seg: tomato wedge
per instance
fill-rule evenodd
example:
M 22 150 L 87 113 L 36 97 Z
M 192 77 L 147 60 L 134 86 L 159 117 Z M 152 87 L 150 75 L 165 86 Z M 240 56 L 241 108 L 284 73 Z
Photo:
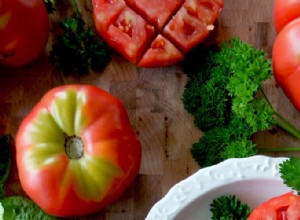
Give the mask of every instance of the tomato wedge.
M 183 2 L 183 0 L 163 0 L 165 1 L 157 0 L 127 0 L 128 4 L 144 17 L 145 17 L 147 21 L 152 24 L 159 29 L 160 31 L 174 13 L 181 5 Z
M 184 54 L 185 54 L 198 44 L 200 42 L 207 38 L 209 34 L 214 28 L 213 24 L 219 14 L 221 9 L 223 6 L 222 2 L 216 2 L 213 0 L 196 1 L 194 0 L 187 0 L 184 4 L 168 24 L 164 30 L 164 35 L 166 36 L 179 47 Z
M 158 65 L 161 66 L 169 66 L 170 64 L 178 62 L 184 59 L 183 55 L 171 42 L 161 35 L 158 35 L 154 41 L 153 41 L 151 46 L 145 54 L 141 60 L 138 65 L 142 67 L 150 67 Z
M 253 211 L 249 217 L 248 216 L 248 220 L 299 220 L 300 218 L 300 197 L 292 192 L 290 192 L 273 198 L 265 202 L 259 206 L 255 209 Z
M 131 9 L 127 6 L 121 13 L 115 22 L 109 26 L 106 35 L 106 39 L 113 48 L 117 50 L 122 50 L 125 57 L 130 61 L 136 64 L 146 49 L 149 45 L 150 40 L 154 37 L 155 32 L 154 27 L 147 23 L 144 19 Z

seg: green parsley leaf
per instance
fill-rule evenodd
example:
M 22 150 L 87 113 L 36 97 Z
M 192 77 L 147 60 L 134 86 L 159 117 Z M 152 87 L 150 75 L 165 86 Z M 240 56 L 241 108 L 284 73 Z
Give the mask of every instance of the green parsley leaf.
M 210 211 L 212 212 L 213 216 L 212 215 L 212 220 L 245 220 L 249 217 L 250 213 L 251 213 L 250 208 L 247 204 L 242 202 L 234 195 L 224 195 L 220 197 L 213 200 L 213 201 L 210 205 Z
M 298 195 L 300 195 L 300 158 L 299 158 L 292 157 L 287 160 L 286 160 L 279 165 L 279 171 L 281 175 L 281 177 L 286 185 L 290 187 L 294 190 L 298 192 Z

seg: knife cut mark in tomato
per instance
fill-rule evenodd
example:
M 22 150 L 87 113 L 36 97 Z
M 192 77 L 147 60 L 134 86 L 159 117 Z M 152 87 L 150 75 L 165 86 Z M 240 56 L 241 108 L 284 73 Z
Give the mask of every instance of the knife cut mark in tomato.
M 93 0 L 94 12 L 94 18 L 97 30 L 108 43 L 108 44 L 134 64 L 152 66 L 170 65 L 183 59 L 184 55 L 194 47 L 208 37 L 210 31 L 214 29 L 213 23 L 215 22 L 224 6 L 224 0 L 127 0 L 113 0 L 109 1 L 101 0 Z M 167 43 L 165 47 L 155 48 L 157 42 L 153 43 L 153 41 L 159 41 L 164 42 L 161 37 L 167 39 Z M 159 50 L 163 55 L 153 57 Z M 149 61 L 151 56 L 154 61 Z M 146 58 L 147 64 L 145 62 Z

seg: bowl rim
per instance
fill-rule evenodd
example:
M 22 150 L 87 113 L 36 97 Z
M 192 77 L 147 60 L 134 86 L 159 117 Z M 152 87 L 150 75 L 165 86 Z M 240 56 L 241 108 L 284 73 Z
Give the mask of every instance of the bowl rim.
M 274 157 L 263 155 L 256 155 L 244 158 L 231 158 L 212 166 L 201 168 L 193 174 L 185 179 L 180 181 L 170 188 L 170 190 L 159 201 L 154 204 L 147 215 L 145 220 L 173 220 L 187 205 L 195 200 L 199 197 L 213 190 L 218 187 L 222 187 L 222 185 L 226 185 L 243 180 L 271 180 L 284 182 L 283 181 L 280 176 L 279 169 L 279 164 L 289 158 L 286 157 Z

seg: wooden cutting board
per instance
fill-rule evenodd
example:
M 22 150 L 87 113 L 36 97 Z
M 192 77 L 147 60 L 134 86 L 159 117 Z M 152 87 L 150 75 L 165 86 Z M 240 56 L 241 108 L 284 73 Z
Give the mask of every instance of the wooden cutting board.
M 52 32 L 57 26 L 57 22 L 62 19 L 61 15 L 56 14 L 51 17 L 51 31 L 45 55 L 32 64 L 23 67 L 15 68 L 0 66 L 0 131 L 3 127 L 11 136 L 14 143 L 16 132 L 21 121 L 38 101 L 44 93 L 53 87 L 60 85 L 74 83 L 83 83 L 96 85 L 118 97 L 124 104 L 128 112 L 131 123 L 142 144 L 142 164 L 138 175 L 133 183 L 122 197 L 116 202 L 94 215 L 71 219 L 86 220 L 90 219 L 111 220 L 140 220 L 144 219 L 152 206 L 167 193 L 170 188 L 176 183 L 195 173 L 199 168 L 192 158 L 189 151 L 191 144 L 195 142 L 201 137 L 202 133 L 194 127 L 191 116 L 184 109 L 181 100 L 182 93 L 187 79 L 179 64 L 163 68 L 140 68 L 128 62 L 116 54 L 111 62 L 103 72 L 93 72 L 88 75 L 80 77 L 64 76 L 55 70 L 47 61 L 47 55 L 50 51 L 53 39 Z M 213 42 L 219 42 L 237 36 L 244 41 L 264 50 L 270 54 L 276 34 L 272 22 L 272 14 L 273 0 L 225 0 L 225 6 L 208 41 Z M 293 122 L 296 126 L 300 127 L 300 116 L 272 78 L 264 84 L 265 90 L 276 110 Z M 270 132 L 263 132 L 255 135 L 254 142 L 263 147 L 295 146 L 300 144 L 295 139 L 290 137 L 279 129 L 275 128 Z M 6 189 L 7 195 L 25 195 L 20 186 L 16 167 L 14 162 L 13 167 Z M 80 11 L 89 25 L 93 25 L 91 0 L 78 1 Z M 279 154 L 284 156 L 288 154 Z

